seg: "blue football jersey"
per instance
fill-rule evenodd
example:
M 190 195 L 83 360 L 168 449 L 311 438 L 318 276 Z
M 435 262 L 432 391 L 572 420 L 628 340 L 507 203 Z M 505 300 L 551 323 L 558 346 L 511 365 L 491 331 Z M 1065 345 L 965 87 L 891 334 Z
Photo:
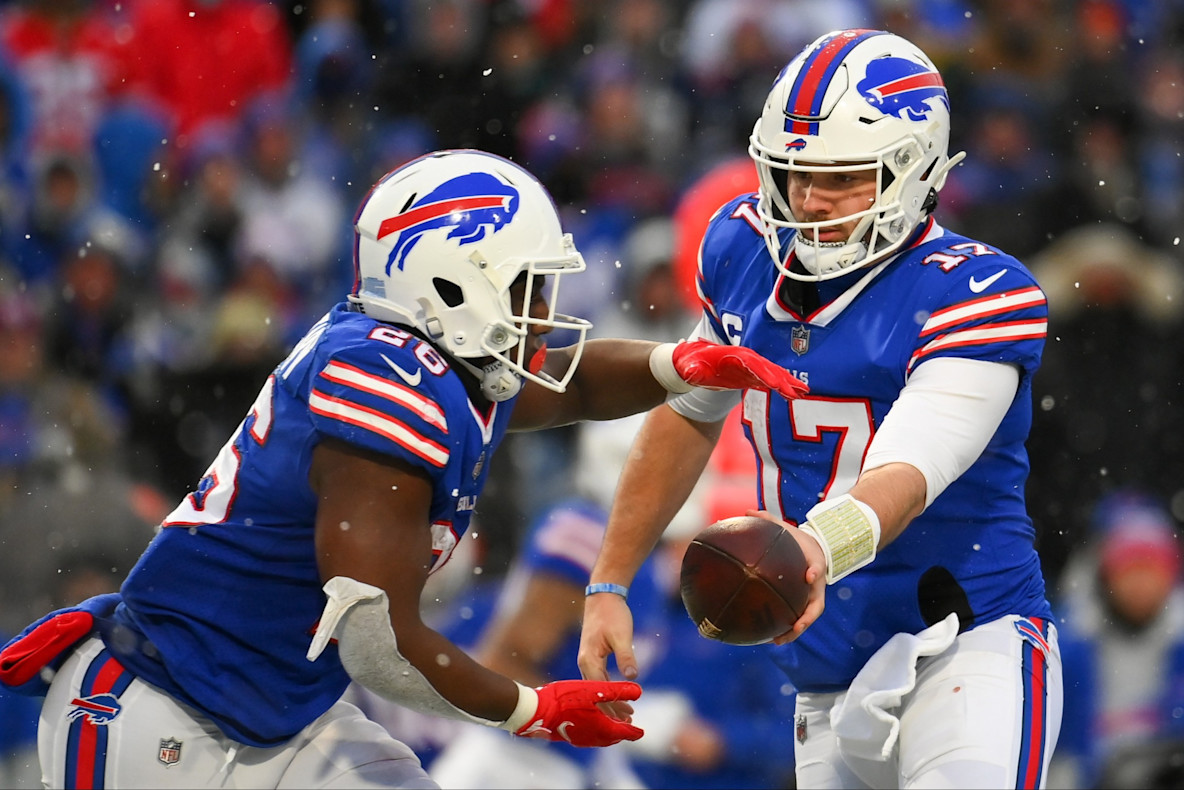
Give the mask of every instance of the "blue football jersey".
M 1018 393 L 983 454 L 869 565 L 828 588 L 825 613 L 800 639 L 774 649 L 775 657 L 799 691 L 826 692 L 844 689 L 871 655 L 897 632 L 915 633 L 957 610 L 964 629 L 1010 614 L 1050 618 L 1031 520 L 1026 513 L 1024 490 L 1029 466 L 1025 446 L 1031 420 L 1031 379 L 1041 357 L 1047 324 L 1047 302 L 1035 279 L 1019 261 L 993 247 L 944 230 L 930 218 L 894 259 L 831 281 L 804 285 L 786 278 L 771 264 L 759 227 L 753 194 L 726 203 L 712 219 L 702 245 L 698 286 L 707 323 L 720 340 L 752 348 L 808 381 L 810 394 L 792 401 L 758 390 L 744 393 L 743 426 L 757 456 L 760 505 L 796 524 L 820 500 L 849 491 L 858 476 L 872 438 L 916 366 L 936 357 L 956 357 L 1012 364 L 1021 371 Z M 816 286 L 817 297 L 802 296 Z
M 249 745 L 270 746 L 287 739 L 329 708 L 350 682 L 332 645 L 312 663 L 305 656 L 325 601 L 313 544 L 317 501 L 308 481 L 313 449 L 327 436 L 412 464 L 431 477 L 434 492 L 431 504 L 432 569 L 442 565 L 467 527 L 489 469 L 488 460 L 505 433 L 513 401 L 479 407 L 471 402 L 458 375 L 432 346 L 402 328 L 370 319 L 343 302 L 319 321 L 269 377 L 248 414 L 193 492 L 171 513 L 122 586 L 123 602 L 104 637 L 127 669 L 210 717 L 228 735 Z

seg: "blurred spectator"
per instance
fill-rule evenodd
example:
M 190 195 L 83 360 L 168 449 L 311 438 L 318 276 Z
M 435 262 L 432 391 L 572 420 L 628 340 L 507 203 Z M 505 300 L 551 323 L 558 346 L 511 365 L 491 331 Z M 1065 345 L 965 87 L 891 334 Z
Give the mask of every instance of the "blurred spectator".
M 377 53 L 378 82 L 375 88 L 375 103 L 382 113 L 395 118 L 409 116 L 421 118 L 437 137 L 442 148 L 476 147 L 484 121 L 476 112 L 478 97 L 473 88 L 488 65 L 482 61 L 487 32 L 488 4 L 458 0 L 410 0 L 405 3 L 408 29 L 413 32 L 400 47 L 384 48 Z
M 93 155 L 96 167 L 98 196 L 101 201 L 132 224 L 140 234 L 147 234 L 154 230 L 161 217 L 159 173 L 167 158 L 167 143 L 173 134 L 168 119 L 157 105 L 136 97 L 128 97 L 111 104 L 94 132 Z
M 1069 551 L 1083 539 L 1079 526 L 1089 522 L 1092 503 L 1098 495 L 1122 486 L 1141 485 L 1168 502 L 1184 488 L 1184 437 L 1181 370 L 1172 354 L 1184 315 L 1184 279 L 1177 262 L 1142 243 L 1121 225 L 1093 225 L 1068 232 L 1030 261 L 1031 269 L 1048 296 L 1050 328 L 1042 365 L 1033 382 L 1034 416 L 1028 447 L 1032 469 L 1028 491 L 1030 510 L 1040 535 L 1038 544 L 1048 580 L 1054 583 Z
M 292 81 L 292 58 L 290 34 L 276 5 L 264 0 L 148 0 L 131 4 L 127 45 L 132 54 L 133 84 L 140 94 L 156 102 L 166 112 L 176 133 L 176 148 L 183 152 L 203 125 L 213 122 L 237 122 L 255 97 L 267 92 L 287 88 Z
M 0 249 L 7 249 L 13 244 L 9 237 L 23 212 L 30 193 L 30 176 L 27 158 L 32 109 L 26 86 L 7 59 L 2 47 L 0 47 Z
M 366 189 L 392 167 L 374 173 L 378 132 L 377 114 L 370 98 L 378 75 L 363 19 L 364 9 L 362 0 L 316 0 L 309 5 L 308 23 L 295 42 L 295 102 L 307 126 L 299 157 L 304 171 L 319 180 L 330 183 L 360 201 Z
M 1176 525 L 1157 498 L 1128 488 L 1103 497 L 1095 509 L 1095 531 L 1088 544 L 1079 549 L 1062 585 L 1063 621 L 1059 632 L 1066 688 L 1064 718 L 1048 785 L 1069 788 L 1180 788 L 1184 773 L 1178 757 L 1184 753 L 1184 589 L 1180 574 L 1181 557 Z
M 0 631 L 16 633 L 39 613 L 65 605 L 81 589 L 70 586 L 85 577 L 90 590 L 95 566 L 111 573 L 108 585 L 128 571 L 152 535 L 153 527 L 166 512 L 165 501 L 153 488 L 133 482 L 123 471 L 118 424 L 105 403 L 85 381 L 65 376 L 45 364 L 45 323 L 26 295 L 7 290 L 0 294 Z
M 122 247 L 129 265 L 137 265 L 145 243 L 127 221 L 102 202 L 97 193 L 94 165 L 88 152 L 79 156 L 58 150 L 32 162 L 32 191 L 21 216 L 17 217 L 4 235 L 4 254 L 29 286 L 51 287 L 64 263 L 80 255 L 91 241 L 103 238 Z
M 1054 0 L 970 0 L 971 13 L 978 19 L 970 40 L 965 42 L 966 62 L 972 73 L 976 89 L 964 100 L 970 108 L 994 95 L 1023 96 L 1028 103 L 1029 117 L 1034 128 L 1041 131 L 1055 127 L 1048 123 L 1063 96 L 1069 53 L 1075 51 L 1074 40 L 1079 34 L 1070 12 L 1076 4 L 1064 4 Z
M 48 151 L 64 151 L 77 155 L 89 151 L 95 131 L 101 121 L 111 99 L 126 89 L 129 77 L 126 24 L 94 0 L 27 0 L 7 4 L 0 12 L 0 49 L 9 52 L 31 99 L 30 155 Z
M 717 159 L 722 151 L 733 151 L 745 145 L 752 128 L 752 118 L 760 112 L 775 78 L 788 59 L 817 37 L 829 31 L 873 26 L 865 5 L 857 0 L 829 0 L 823 4 L 806 0 L 695 0 L 688 8 L 681 46 L 681 57 L 693 95 L 692 142 L 696 156 Z
M 244 264 L 271 266 L 278 282 L 294 301 L 290 324 L 278 327 L 282 337 L 293 342 L 299 338 L 286 335 L 301 332 L 308 321 L 318 318 L 312 312 L 352 286 L 352 268 L 346 266 L 352 235 L 345 233 L 348 213 L 341 190 L 302 169 L 299 153 L 302 140 L 298 115 L 286 94 L 269 95 L 258 98 L 245 114 L 243 158 L 247 167 L 243 174 L 239 221 L 233 249 L 240 268 L 235 277 L 243 275 Z
M 1046 211 L 1040 213 L 1045 232 L 1055 236 L 1079 226 L 1103 222 L 1123 224 L 1139 235 L 1145 237 L 1143 195 L 1135 152 L 1129 144 L 1133 131 L 1131 116 L 1117 113 L 1111 114 L 1097 112 L 1086 115 L 1070 127 L 1068 161 L 1063 171 L 1063 177 L 1056 181 Z
M 965 162 L 950 172 L 950 189 L 942 193 L 942 205 L 949 210 L 949 225 L 955 232 L 981 239 L 986 243 L 1004 247 L 1022 260 L 1047 244 L 1051 230 L 1047 208 L 1058 171 L 1052 151 L 1042 140 L 1036 125 L 1033 100 L 1022 92 L 1007 89 L 982 97 L 973 111 L 967 114 L 966 146 L 971 152 Z
M 66 373 L 89 381 L 117 411 L 122 423 L 126 423 L 126 412 L 130 405 L 130 381 L 135 374 L 132 343 L 132 327 L 135 306 L 142 296 L 124 239 L 98 235 L 76 254 L 68 254 L 59 266 L 58 282 L 48 315 L 48 352 L 55 366 Z
M 1131 75 L 1135 83 L 1141 86 L 1135 93 L 1138 103 L 1139 136 L 1127 141 L 1136 151 L 1143 187 L 1143 209 L 1151 234 L 1149 241 L 1177 248 L 1184 223 L 1184 161 L 1181 157 L 1179 142 L 1184 136 L 1184 57 L 1177 47 L 1165 48 L 1154 53 Z M 1184 9 L 1179 18 L 1184 21 Z
M 697 319 L 682 300 L 676 282 L 673 261 L 675 236 L 673 222 L 662 217 L 639 222 L 626 237 L 621 253 L 621 288 L 592 329 L 594 336 L 635 338 L 664 341 L 676 341 L 687 336 Z

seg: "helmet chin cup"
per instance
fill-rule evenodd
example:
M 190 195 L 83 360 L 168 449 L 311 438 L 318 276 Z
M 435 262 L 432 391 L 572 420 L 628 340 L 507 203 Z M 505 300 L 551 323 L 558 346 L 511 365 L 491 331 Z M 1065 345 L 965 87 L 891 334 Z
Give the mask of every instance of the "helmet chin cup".
M 495 360 L 489 364 L 483 367 L 481 371 L 481 389 L 485 397 L 492 402 L 501 402 L 513 398 L 520 392 L 524 382 L 522 378 L 509 369 L 500 360 Z
M 831 243 L 823 242 L 816 243 L 808 240 L 800 232 L 795 238 L 794 253 L 804 269 L 811 275 L 810 281 L 829 275 L 841 274 L 855 262 L 866 257 L 867 247 L 863 242 L 835 242 Z M 781 270 L 788 276 L 795 279 L 803 278 L 800 273 L 789 271 L 788 267 L 781 266 Z

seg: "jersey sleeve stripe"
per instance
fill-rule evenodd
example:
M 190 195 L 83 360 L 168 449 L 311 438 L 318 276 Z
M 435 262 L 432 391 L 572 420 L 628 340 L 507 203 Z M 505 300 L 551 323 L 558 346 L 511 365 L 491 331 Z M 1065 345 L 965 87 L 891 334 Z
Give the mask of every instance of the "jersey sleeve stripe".
M 574 540 L 572 535 L 565 536 L 552 533 L 540 534 L 537 545 L 542 555 L 568 561 L 590 573 L 597 557 L 599 549 L 599 541 Z
M 324 378 L 335 383 L 354 388 L 386 399 L 410 408 L 416 412 L 427 422 L 437 426 L 447 433 L 448 429 L 447 422 L 443 411 L 436 402 L 409 388 L 391 381 L 383 377 L 368 373 L 356 367 L 332 360 L 320 374 Z
M 326 395 L 314 389 L 310 394 L 309 407 L 313 413 L 365 429 L 396 443 L 433 465 L 442 468 L 447 465 L 450 453 L 448 448 L 423 436 L 402 423 L 373 409 Z
M 1044 338 L 1047 333 L 1047 320 L 1033 320 L 1031 321 L 1001 322 L 953 332 L 941 335 L 915 351 L 909 360 L 908 369 L 910 372 L 920 360 L 933 353 L 959 347 L 966 347 Z
M 957 304 L 934 312 L 922 328 L 920 336 L 926 336 L 966 321 L 977 320 L 1043 304 L 1047 300 L 1039 287 L 1032 287 L 1017 291 L 991 295 Z

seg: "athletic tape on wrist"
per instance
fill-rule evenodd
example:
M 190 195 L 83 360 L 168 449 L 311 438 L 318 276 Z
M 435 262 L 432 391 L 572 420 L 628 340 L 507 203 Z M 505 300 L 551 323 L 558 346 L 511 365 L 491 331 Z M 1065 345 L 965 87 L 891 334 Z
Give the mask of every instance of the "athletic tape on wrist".
M 515 733 L 528 723 L 538 710 L 538 694 L 536 690 L 515 681 L 519 692 L 519 696 L 515 709 L 507 719 L 497 726 L 502 729 Z
M 598 593 L 612 593 L 618 595 L 627 600 L 629 588 L 623 585 L 612 583 L 597 583 L 589 584 L 585 589 L 585 595 L 587 596 Z
M 689 392 L 695 388 L 685 381 L 678 373 L 673 362 L 673 353 L 677 343 L 662 343 L 653 349 L 649 358 L 649 365 L 652 375 L 667 391 L 677 394 Z
M 870 507 L 847 494 L 817 504 L 807 512 L 807 520 L 799 528 L 812 534 L 819 543 L 827 560 L 826 582 L 831 585 L 874 560 L 881 530 L 878 517 Z

